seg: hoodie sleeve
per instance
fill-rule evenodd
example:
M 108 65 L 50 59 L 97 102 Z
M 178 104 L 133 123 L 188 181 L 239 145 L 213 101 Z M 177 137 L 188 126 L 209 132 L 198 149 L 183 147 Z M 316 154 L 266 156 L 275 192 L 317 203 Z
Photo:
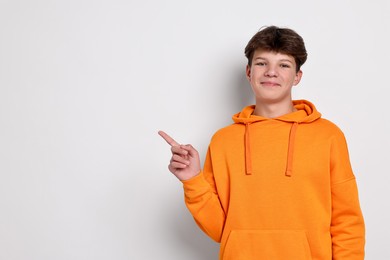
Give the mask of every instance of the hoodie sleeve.
M 354 260 L 364 260 L 365 230 L 364 222 L 359 202 L 357 186 L 350 163 L 347 146 L 344 135 L 340 132 L 334 139 L 332 143 L 331 154 L 331 178 L 332 184 L 331 188 L 332 194 L 332 213 L 331 228 L 332 244 L 333 260 L 345 259 Z
M 190 211 L 199 227 L 210 237 L 217 242 L 220 242 L 225 220 L 225 214 L 220 202 L 216 188 L 212 168 L 210 150 L 208 150 L 203 171 L 196 176 L 186 181 L 182 181 L 183 185 L 186 205 L 189 210 Z

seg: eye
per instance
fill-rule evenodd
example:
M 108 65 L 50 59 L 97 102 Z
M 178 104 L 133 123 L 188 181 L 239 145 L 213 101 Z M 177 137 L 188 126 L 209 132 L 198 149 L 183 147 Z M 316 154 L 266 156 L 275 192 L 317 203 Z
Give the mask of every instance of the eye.
M 283 64 L 280 65 L 280 67 L 284 68 L 288 68 L 292 67 L 288 64 L 283 63 Z
M 256 65 L 260 66 L 264 66 L 267 64 L 264 62 L 257 62 Z

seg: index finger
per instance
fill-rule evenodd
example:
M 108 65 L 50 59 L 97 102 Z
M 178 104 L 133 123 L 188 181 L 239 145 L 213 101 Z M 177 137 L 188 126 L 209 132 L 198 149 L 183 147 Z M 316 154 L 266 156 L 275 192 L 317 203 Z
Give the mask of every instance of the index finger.
M 158 134 L 171 146 L 179 146 L 181 145 L 174 140 L 174 139 L 164 132 L 163 131 L 159 131 Z

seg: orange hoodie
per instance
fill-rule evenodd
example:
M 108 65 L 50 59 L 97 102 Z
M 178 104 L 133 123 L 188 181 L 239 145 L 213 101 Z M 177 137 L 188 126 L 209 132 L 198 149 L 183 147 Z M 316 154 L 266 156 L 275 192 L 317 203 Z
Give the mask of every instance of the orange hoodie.
M 235 123 L 218 131 L 212 138 L 208 151 L 203 171 L 198 175 L 189 180 L 183 181 L 186 204 L 200 228 L 214 240 L 221 243 L 220 260 L 256 260 L 260 259 L 283 260 L 303 260 L 307 259 L 326 260 L 353 260 L 364 259 L 365 231 L 363 217 L 360 209 L 356 182 L 350 164 L 346 141 L 340 129 L 328 120 L 322 119 L 320 114 L 310 102 L 304 100 L 292 101 L 297 111 L 277 118 L 271 119 L 252 115 L 255 106 L 247 107 L 232 117 Z

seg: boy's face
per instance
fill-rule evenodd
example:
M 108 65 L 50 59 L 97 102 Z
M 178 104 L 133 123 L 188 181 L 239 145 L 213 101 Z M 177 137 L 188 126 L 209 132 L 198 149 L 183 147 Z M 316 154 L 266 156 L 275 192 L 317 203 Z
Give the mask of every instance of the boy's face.
M 298 84 L 302 76 L 302 71 L 296 72 L 296 64 L 294 59 L 292 56 L 280 53 L 260 50 L 256 50 L 253 56 L 252 65 L 246 67 L 246 74 L 256 98 L 256 101 L 267 103 L 274 103 L 286 101 L 291 101 L 291 91 L 292 87 Z

